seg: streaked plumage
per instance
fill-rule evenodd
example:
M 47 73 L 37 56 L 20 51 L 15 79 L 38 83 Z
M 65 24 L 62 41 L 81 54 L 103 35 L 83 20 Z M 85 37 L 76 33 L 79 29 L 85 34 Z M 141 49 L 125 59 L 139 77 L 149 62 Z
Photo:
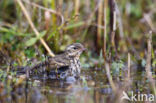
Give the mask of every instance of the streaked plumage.
M 83 45 L 79 43 L 76 43 L 72 44 L 66 47 L 65 51 L 63 51 L 65 52 L 59 55 L 54 56 L 56 57 L 50 57 L 48 58 L 44 61 L 38 64 L 31 67 L 24 68 L 23 72 L 29 71 L 32 76 L 35 70 L 37 74 L 39 71 L 40 73 L 47 72 L 47 74 L 48 74 L 50 78 L 65 78 L 65 77 L 70 75 L 73 76 L 78 76 L 80 74 L 81 68 L 79 58 L 81 54 L 85 49 Z M 42 69 L 39 69 L 40 68 Z

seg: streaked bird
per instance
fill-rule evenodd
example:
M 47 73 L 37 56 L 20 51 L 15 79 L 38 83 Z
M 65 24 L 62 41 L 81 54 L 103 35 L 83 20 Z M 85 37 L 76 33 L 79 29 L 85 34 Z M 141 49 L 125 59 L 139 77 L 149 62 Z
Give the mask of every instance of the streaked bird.
M 81 54 L 85 49 L 83 45 L 80 43 L 74 43 L 66 47 L 65 51 L 61 54 L 57 55 L 54 57 L 50 57 L 48 58 L 44 61 L 31 67 L 27 67 L 22 70 L 22 72 L 26 72 L 25 73 L 28 71 L 32 76 L 36 71 L 36 75 L 39 71 L 40 75 L 41 73 L 45 73 L 46 72 L 49 77 L 53 79 L 54 77 L 54 79 L 59 78 L 66 78 L 67 76 L 71 76 L 78 77 L 80 73 L 81 69 L 80 61 L 79 58 Z M 42 69 L 39 69 L 40 68 Z

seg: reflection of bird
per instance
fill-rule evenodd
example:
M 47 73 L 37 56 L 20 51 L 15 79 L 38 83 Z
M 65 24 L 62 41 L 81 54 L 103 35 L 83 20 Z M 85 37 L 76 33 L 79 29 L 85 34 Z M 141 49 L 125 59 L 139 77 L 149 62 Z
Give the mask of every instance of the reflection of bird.
M 78 76 L 80 73 L 80 63 L 79 58 L 81 54 L 85 49 L 83 45 L 79 43 L 74 43 L 66 47 L 65 51 L 63 51 L 65 52 L 59 55 L 54 56 L 56 57 L 50 57 L 44 61 L 38 64 L 31 67 L 28 67 L 24 68 L 24 72 L 28 71 L 32 72 L 32 71 L 36 70 L 36 73 L 39 69 L 37 68 L 46 68 L 45 72 L 46 71 L 48 71 L 47 73 L 49 74 L 51 78 L 57 78 L 55 77 L 59 78 L 57 77 L 63 78 L 70 75 L 73 76 Z M 31 73 L 32 75 L 34 74 L 32 73 Z

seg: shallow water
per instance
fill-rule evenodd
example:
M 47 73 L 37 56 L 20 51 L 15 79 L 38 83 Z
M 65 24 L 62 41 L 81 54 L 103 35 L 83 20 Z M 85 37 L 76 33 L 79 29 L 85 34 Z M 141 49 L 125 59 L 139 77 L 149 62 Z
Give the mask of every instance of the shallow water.
M 101 70 L 93 70 L 87 69 L 82 71 L 80 79 L 75 81 L 76 82 L 68 82 L 61 80 L 43 80 L 45 79 L 39 80 L 31 80 L 27 82 L 26 83 L 23 87 L 21 84 L 21 87 L 19 86 L 14 89 L 13 90 L 10 94 L 6 95 L 5 98 L 2 103 L 113 103 L 113 100 L 115 103 L 116 98 L 115 94 L 112 91 L 111 87 L 108 82 L 105 71 Z M 142 81 L 141 78 L 133 78 L 134 80 L 134 82 L 130 88 L 132 89 L 130 90 L 138 90 L 142 89 L 145 91 L 151 91 L 147 88 L 149 87 L 145 85 L 145 81 Z M 122 79 L 125 77 L 113 77 L 117 80 L 115 82 L 119 82 L 117 83 L 122 86 Z M 121 80 L 118 81 L 118 78 L 119 79 Z
M 85 70 L 86 71 L 82 71 L 81 79 L 74 82 L 68 82 L 61 80 L 32 80 L 33 82 L 33 84 L 32 84 L 28 82 L 24 88 L 22 86 L 20 90 L 19 88 L 16 90 L 15 90 L 10 99 L 11 100 L 7 100 L 8 102 L 11 101 L 14 103 L 88 103 L 104 103 L 105 101 L 109 101 L 109 96 L 113 95 L 112 94 L 112 90 L 105 79 L 105 76 L 99 73 L 101 72 L 97 73 L 95 71 Z M 106 81 L 105 83 L 103 82 Z

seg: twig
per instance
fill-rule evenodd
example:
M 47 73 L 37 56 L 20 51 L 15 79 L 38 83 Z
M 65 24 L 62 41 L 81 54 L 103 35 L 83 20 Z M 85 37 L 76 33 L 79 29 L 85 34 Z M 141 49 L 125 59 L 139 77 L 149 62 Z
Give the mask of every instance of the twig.
M 36 36 L 38 37 L 40 34 L 35 27 L 26 9 L 21 1 L 22 0 L 16 0 L 19 5 L 21 8 L 25 16 L 33 31 L 34 31 Z M 40 40 L 43 45 L 50 55 L 53 57 L 56 56 L 54 54 L 50 49 L 44 40 L 45 39 L 40 38 Z
M 152 43 L 152 32 L 151 30 L 148 34 L 147 46 L 148 48 L 147 54 L 146 65 L 145 69 L 146 69 L 147 78 L 148 78 L 154 91 L 155 96 L 156 95 L 156 91 L 155 82 L 153 79 L 151 69 L 151 57 Z

